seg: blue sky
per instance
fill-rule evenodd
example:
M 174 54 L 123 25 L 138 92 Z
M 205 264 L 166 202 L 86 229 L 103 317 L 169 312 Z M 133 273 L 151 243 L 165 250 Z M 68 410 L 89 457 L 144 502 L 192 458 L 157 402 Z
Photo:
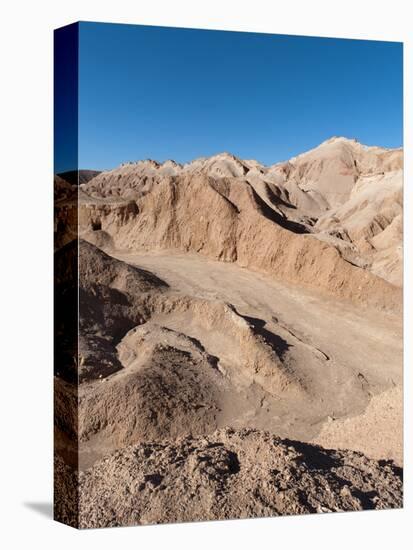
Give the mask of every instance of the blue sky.
M 107 169 L 126 161 L 151 158 L 161 161 L 171 158 L 181 162 L 227 150 L 243 158 L 254 158 L 266 164 L 286 159 L 312 147 L 334 135 L 353 137 L 364 143 L 392 147 L 402 146 L 402 45 L 398 43 L 300 37 L 291 36 L 112 24 L 80 23 L 79 38 L 79 168 Z

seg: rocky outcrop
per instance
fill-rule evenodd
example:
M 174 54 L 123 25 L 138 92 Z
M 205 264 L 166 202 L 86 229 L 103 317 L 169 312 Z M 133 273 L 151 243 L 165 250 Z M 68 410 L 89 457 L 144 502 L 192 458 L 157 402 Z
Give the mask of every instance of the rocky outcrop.
M 217 260 L 235 262 L 241 266 L 267 273 L 278 280 L 319 290 L 334 296 L 375 307 L 394 310 L 400 306 L 401 293 L 398 287 L 397 260 L 401 255 L 392 237 L 390 246 L 372 242 L 401 212 L 401 152 L 365 147 L 353 141 L 335 138 L 312 151 L 283 164 L 267 168 L 251 161 L 242 161 L 228 154 L 198 160 L 183 166 L 169 162 L 162 165 L 148 161 L 123 166 L 116 170 L 99 175 L 82 188 L 79 221 L 83 237 L 102 246 L 133 250 L 171 250 L 196 252 Z M 385 250 L 376 255 L 370 251 Z

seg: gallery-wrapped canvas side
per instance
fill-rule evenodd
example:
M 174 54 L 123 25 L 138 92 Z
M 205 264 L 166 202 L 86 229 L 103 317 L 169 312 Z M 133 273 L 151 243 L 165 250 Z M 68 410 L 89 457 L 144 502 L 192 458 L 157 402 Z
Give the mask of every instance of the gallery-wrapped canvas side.
M 78 527 L 78 370 L 77 366 L 78 362 L 78 24 L 74 24 L 56 30 L 54 34 L 54 519 L 74 527 Z

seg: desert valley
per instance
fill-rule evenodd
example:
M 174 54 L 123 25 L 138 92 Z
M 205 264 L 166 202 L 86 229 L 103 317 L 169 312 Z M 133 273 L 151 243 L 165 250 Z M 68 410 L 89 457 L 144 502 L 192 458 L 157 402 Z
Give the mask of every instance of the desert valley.
M 336 136 L 287 161 L 268 166 L 224 153 L 182 164 L 149 160 L 127 163 L 107 172 L 81 172 L 77 183 L 62 175 L 55 177 L 55 237 L 57 326 L 66 339 L 57 356 L 55 377 L 56 443 L 56 475 L 64 493 L 77 493 L 80 504 L 75 510 L 64 497 L 56 503 L 59 517 L 85 527 L 92 527 L 398 507 L 402 506 L 402 418 L 403 150 L 366 146 L 354 140 Z

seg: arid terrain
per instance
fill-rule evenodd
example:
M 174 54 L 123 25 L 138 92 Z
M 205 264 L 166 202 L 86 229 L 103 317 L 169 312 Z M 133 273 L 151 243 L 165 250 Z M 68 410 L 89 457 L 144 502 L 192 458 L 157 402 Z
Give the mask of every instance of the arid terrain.
M 75 509 L 65 498 L 57 498 L 57 515 L 86 527 L 400 507 L 402 503 L 402 400 L 403 151 L 369 147 L 347 138 L 332 138 L 314 149 L 271 167 L 225 153 L 180 165 L 171 160 L 161 164 L 151 160 L 125 164 L 111 171 L 83 173 L 78 185 L 57 175 L 55 185 L 57 292 L 60 312 L 79 300 L 79 315 L 70 326 L 62 313 L 57 323 L 67 340 L 58 352 L 55 380 L 56 440 L 56 479 L 64 494 L 78 494 L 81 504 Z M 80 471 L 73 483 L 73 469 Z

